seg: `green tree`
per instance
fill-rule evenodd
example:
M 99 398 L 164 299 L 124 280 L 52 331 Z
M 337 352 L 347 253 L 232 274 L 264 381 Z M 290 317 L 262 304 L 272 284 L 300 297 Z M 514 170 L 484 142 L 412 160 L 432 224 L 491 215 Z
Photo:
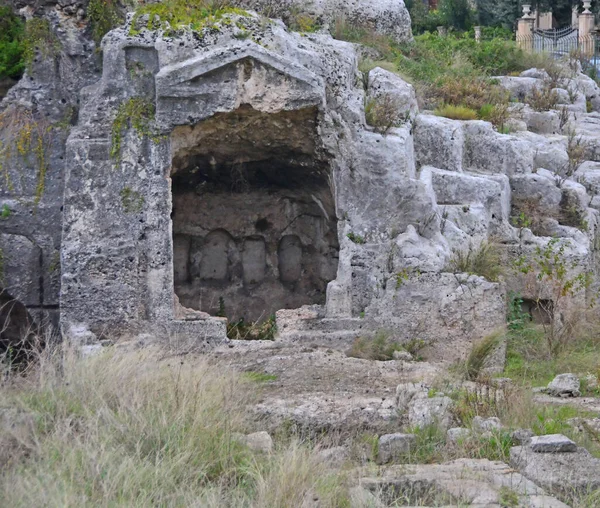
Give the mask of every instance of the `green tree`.
M 24 35 L 24 23 L 19 17 L 15 15 L 10 7 L 6 6 L 0 6 L 0 79 L 9 78 L 16 79 L 21 76 L 25 68 L 23 39 Z
M 471 7 L 469 0 L 442 0 L 439 5 L 439 10 L 442 21 L 444 25 L 460 30 L 467 30 L 473 26 L 474 13 Z

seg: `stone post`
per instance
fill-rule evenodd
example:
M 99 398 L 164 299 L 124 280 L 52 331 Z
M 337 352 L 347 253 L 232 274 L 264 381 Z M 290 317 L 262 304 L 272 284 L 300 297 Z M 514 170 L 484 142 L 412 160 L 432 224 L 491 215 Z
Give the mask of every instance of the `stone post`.
M 592 57 L 595 53 L 595 15 L 590 11 L 591 1 L 583 1 L 584 6 L 584 10 L 579 17 L 579 41 L 581 53 L 586 56 Z
M 523 4 L 523 17 L 519 20 L 516 38 L 518 46 L 522 49 L 529 52 L 533 51 L 533 35 L 535 18 L 531 13 L 531 6 L 528 4 Z
M 482 30 L 481 26 L 475 26 L 474 29 L 475 35 L 475 39 L 477 43 L 479 43 L 481 42 L 482 34 Z
M 573 6 L 572 11 L 572 28 L 574 29 L 578 29 L 579 27 L 579 7 L 577 6 Z

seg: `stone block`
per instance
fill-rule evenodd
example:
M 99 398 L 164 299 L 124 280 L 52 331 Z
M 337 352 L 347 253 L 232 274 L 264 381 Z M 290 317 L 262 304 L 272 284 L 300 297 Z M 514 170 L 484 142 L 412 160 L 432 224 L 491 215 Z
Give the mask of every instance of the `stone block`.
M 405 434 L 398 433 L 394 434 L 389 434 L 381 436 L 378 443 L 378 463 L 383 464 L 391 462 L 399 458 L 404 454 L 408 453 L 416 444 L 416 436 L 413 434 Z

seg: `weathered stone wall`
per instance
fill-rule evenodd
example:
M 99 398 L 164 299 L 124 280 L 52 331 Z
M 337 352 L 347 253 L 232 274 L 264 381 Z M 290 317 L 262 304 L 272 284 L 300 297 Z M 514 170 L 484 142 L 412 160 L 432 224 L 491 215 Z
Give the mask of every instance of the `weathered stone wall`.
M 40 321 L 58 323 L 60 280 L 60 253 L 62 229 L 62 203 L 64 180 L 65 147 L 70 128 L 77 121 L 80 88 L 97 80 L 100 74 L 100 63 L 86 29 L 77 19 L 77 12 L 84 4 L 65 2 L 16 2 L 15 6 L 27 18 L 35 15 L 48 21 L 47 39 L 51 44 L 38 46 L 34 57 L 22 79 L 10 90 L 0 104 L 0 205 L 2 216 L 0 223 L 0 247 L 3 257 L 2 289 L 27 306 L 32 316 Z

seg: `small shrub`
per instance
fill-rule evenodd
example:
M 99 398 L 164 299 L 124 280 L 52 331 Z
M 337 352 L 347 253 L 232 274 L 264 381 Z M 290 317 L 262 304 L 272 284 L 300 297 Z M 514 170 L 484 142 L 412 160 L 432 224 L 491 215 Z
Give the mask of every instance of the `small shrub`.
M 387 93 L 376 96 L 367 98 L 365 106 L 365 116 L 367 124 L 373 127 L 375 131 L 385 135 L 391 128 L 400 126 L 408 119 L 402 110 L 402 106 L 397 98 L 392 94 Z
M 434 113 L 438 116 L 440 116 L 456 120 L 475 120 L 479 117 L 476 111 L 467 107 L 463 106 L 443 105 L 435 110 Z
M 500 251 L 497 246 L 492 243 L 482 242 L 479 246 L 475 247 L 471 246 L 466 250 L 456 250 L 450 261 L 450 265 L 449 269 L 454 273 L 466 273 L 481 276 L 492 282 L 497 282 L 503 271 L 501 261 Z
M 468 379 L 475 380 L 479 378 L 489 358 L 498 348 L 505 337 L 503 332 L 495 332 L 474 345 L 466 361 L 466 375 Z
M 542 112 L 556 109 L 559 102 L 559 97 L 557 91 L 552 88 L 550 84 L 545 84 L 540 88 L 534 87 L 529 95 L 526 99 L 526 101 L 536 112 Z
M 515 273 L 526 277 L 530 275 L 528 279 L 528 289 L 531 294 L 544 295 L 544 300 L 540 295 L 536 300 L 540 310 L 550 316 L 549 322 L 543 325 L 545 337 L 550 354 L 555 357 L 564 349 L 572 338 L 573 328 L 577 324 L 575 320 L 561 319 L 556 319 L 554 309 L 561 309 L 578 295 L 584 295 L 592 288 L 593 278 L 593 273 L 589 271 L 581 271 L 577 260 L 571 260 L 567 255 L 566 249 L 570 246 L 570 240 L 553 238 L 544 246 L 537 246 L 531 255 L 521 255 L 513 262 L 513 269 Z M 588 296 L 593 303 L 596 299 L 597 290 Z
M 351 348 L 347 353 L 347 357 L 379 361 L 388 361 L 393 360 L 393 355 L 395 351 L 404 351 L 406 350 L 402 344 L 389 338 L 389 335 L 385 332 L 379 331 L 374 338 L 368 338 L 360 337 L 356 339 Z

